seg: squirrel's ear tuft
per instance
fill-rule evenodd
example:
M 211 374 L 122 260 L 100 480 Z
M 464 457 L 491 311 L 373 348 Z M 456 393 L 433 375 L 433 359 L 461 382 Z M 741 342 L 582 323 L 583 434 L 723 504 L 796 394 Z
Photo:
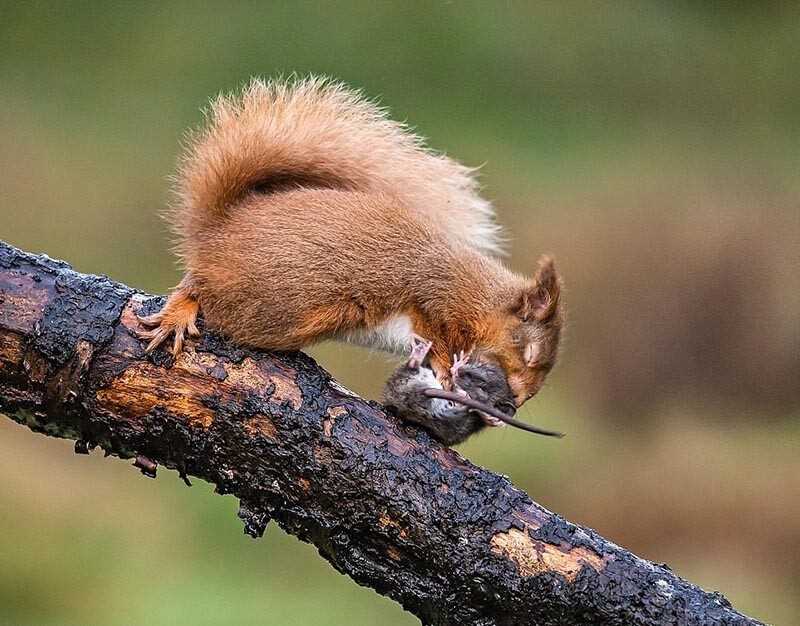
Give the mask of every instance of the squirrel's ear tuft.
M 539 267 L 529 287 L 525 289 L 516 308 L 516 314 L 524 321 L 535 320 L 541 322 L 547 321 L 553 317 L 557 310 L 559 302 L 561 287 L 561 282 L 556 270 L 552 257 L 544 255 L 539 260 Z

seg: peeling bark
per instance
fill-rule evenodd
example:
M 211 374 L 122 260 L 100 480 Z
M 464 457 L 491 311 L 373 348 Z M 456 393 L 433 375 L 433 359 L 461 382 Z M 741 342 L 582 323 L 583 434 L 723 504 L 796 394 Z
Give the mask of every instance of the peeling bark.
M 476 467 L 422 432 L 406 428 L 385 414 L 378 404 L 357 398 L 302 353 L 269 354 L 239 347 L 208 331 L 176 359 L 160 350 L 148 357 L 134 334 L 136 313 L 157 311 L 164 302 L 102 277 L 78 274 L 65 263 L 25 253 L 0 242 L 0 411 L 35 431 L 76 440 L 76 453 L 98 446 L 114 456 L 133 458 L 144 473 L 155 474 L 155 463 L 216 484 L 216 492 L 236 494 L 247 534 L 260 536 L 271 519 L 303 541 L 311 542 L 337 570 L 395 600 L 426 624 L 445 625 L 666 625 L 739 625 L 760 623 L 736 612 L 721 594 L 705 592 L 676 576 L 665 566 L 650 563 L 542 508 L 505 478 Z

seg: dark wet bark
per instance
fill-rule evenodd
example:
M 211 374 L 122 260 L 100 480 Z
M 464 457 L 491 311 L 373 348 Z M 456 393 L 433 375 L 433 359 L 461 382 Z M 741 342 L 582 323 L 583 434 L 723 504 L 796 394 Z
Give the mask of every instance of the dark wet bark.
M 315 547 L 337 570 L 395 600 L 428 625 L 543 625 L 759 624 L 735 611 L 721 594 L 705 592 L 674 575 L 667 567 L 650 563 L 543 509 L 504 478 L 477 467 L 418 432 L 407 430 L 383 412 L 379 405 L 359 399 L 302 353 L 274 354 L 243 349 L 207 331 L 176 360 L 161 350 L 147 357 L 134 333 L 136 311 L 156 311 L 163 302 L 102 277 L 77 274 L 65 263 L 25 253 L 0 242 L 0 410 L 35 431 L 76 440 L 76 453 L 99 447 L 116 456 L 133 459 L 143 473 L 153 475 L 159 465 L 212 482 L 219 493 L 236 494 L 246 532 L 259 537 L 270 520 Z

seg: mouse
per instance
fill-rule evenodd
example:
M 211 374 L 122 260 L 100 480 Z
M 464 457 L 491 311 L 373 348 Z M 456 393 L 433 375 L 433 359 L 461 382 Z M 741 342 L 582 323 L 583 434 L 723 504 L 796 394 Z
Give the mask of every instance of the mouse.
M 452 389 L 447 390 L 437 378 L 427 359 L 432 343 L 420 337 L 412 337 L 412 346 L 410 358 L 390 376 L 385 387 L 383 397 L 387 410 L 400 418 L 420 426 L 440 442 L 449 446 L 461 443 L 474 434 L 488 427 L 499 427 L 508 424 L 528 431 L 550 436 L 562 436 L 561 434 L 536 428 L 512 418 L 516 409 L 513 395 L 502 368 L 490 362 L 472 360 L 468 354 L 454 355 L 451 371 Z

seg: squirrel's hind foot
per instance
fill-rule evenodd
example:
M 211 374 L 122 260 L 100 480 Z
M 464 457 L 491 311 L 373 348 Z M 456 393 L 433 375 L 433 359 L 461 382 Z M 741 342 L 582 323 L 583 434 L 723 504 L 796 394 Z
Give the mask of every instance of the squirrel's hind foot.
M 144 351 L 148 354 L 157 348 L 172 335 L 174 336 L 171 352 L 176 357 L 182 351 L 185 337 L 198 337 L 200 332 L 196 325 L 197 318 L 199 311 L 199 302 L 187 288 L 179 285 L 178 289 L 170 295 L 163 309 L 158 313 L 147 316 L 137 316 L 140 323 L 145 329 L 137 331 L 137 337 L 150 341 Z

